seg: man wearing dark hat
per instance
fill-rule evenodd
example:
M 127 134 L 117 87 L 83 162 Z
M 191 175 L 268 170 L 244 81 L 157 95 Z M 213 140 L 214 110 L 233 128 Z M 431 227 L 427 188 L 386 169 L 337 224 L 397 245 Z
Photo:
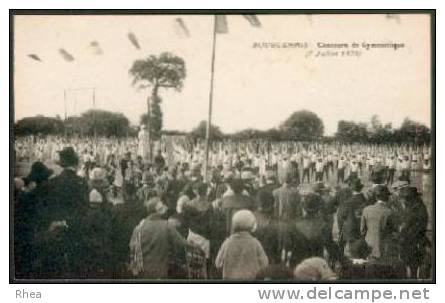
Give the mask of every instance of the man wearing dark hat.
M 297 221 L 294 229 L 290 230 L 291 246 L 291 266 L 294 266 L 303 260 L 307 258 L 316 256 L 323 257 L 324 248 L 328 251 L 330 258 L 336 258 L 337 254 L 337 250 L 332 239 L 332 231 L 331 226 L 323 217 L 319 216 L 320 209 L 323 207 L 323 202 L 320 197 L 320 196 L 314 193 L 309 193 L 303 197 L 303 201 L 302 205 L 303 209 L 304 217 L 298 220 Z
M 337 219 L 339 231 L 339 241 L 342 252 L 346 246 L 348 252 L 350 244 L 357 239 L 359 239 L 360 235 L 360 220 L 363 209 L 366 205 L 366 200 L 364 196 L 361 192 L 363 185 L 360 179 L 354 179 L 351 184 L 352 196 L 346 200 L 340 202 L 337 214 Z
M 374 204 L 364 208 L 361 220 L 361 235 L 364 236 L 367 243 L 372 249 L 371 257 L 380 258 L 388 256 L 391 252 L 389 251 L 390 243 L 393 239 L 393 233 L 395 232 L 396 228 L 394 220 L 394 212 L 387 206 L 390 195 L 388 188 L 384 185 L 377 185 L 374 189 L 375 198 L 377 202 Z
M 37 161 L 32 165 L 30 174 L 24 178 L 24 183 L 33 188 L 29 191 L 22 191 L 15 199 L 16 203 L 14 206 L 14 250 L 16 278 L 37 278 L 36 273 L 37 268 L 34 266 L 39 262 L 36 262 L 39 254 L 38 250 L 39 244 L 35 241 L 37 232 L 38 232 L 42 223 L 42 201 L 47 195 L 48 190 L 47 183 L 48 178 L 53 174 L 53 171 L 45 166 L 42 162 Z
M 86 180 L 76 175 L 76 170 L 79 160 L 77 155 L 72 147 L 66 147 L 59 152 L 59 164 L 63 169 L 61 173 L 49 181 L 48 186 L 49 188 L 45 208 L 45 214 L 48 232 L 49 236 L 47 246 L 48 250 L 46 254 L 43 266 L 45 273 L 45 278 L 57 278 L 80 277 L 81 269 L 81 264 L 79 264 L 81 249 L 79 246 L 80 232 L 80 219 L 85 213 L 88 207 L 88 186 Z
M 407 264 L 407 276 L 410 278 L 420 278 L 418 270 L 421 265 L 425 255 L 425 249 L 427 245 L 430 245 L 426 235 L 428 219 L 427 210 L 418 193 L 416 187 L 407 186 L 402 188 L 399 194 L 399 198 L 405 210 L 403 216 L 400 234 L 401 256 L 402 260 Z

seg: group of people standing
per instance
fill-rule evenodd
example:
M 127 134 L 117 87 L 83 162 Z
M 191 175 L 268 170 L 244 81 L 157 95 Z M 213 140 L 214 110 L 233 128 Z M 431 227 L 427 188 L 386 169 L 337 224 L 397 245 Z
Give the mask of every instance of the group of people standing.
M 160 149 L 150 162 L 137 155 L 137 151 L 129 150 L 122 154 L 97 155 L 88 149 L 75 150 L 71 145 L 57 151 L 57 174 L 42 161 L 33 162 L 29 175 L 14 178 L 14 249 L 16 277 L 37 279 L 86 278 L 202 279 L 279 280 L 384 279 L 431 278 L 431 243 L 428 234 L 428 213 L 420 192 L 413 182 L 413 171 L 429 174 L 429 165 L 413 167 L 414 161 L 429 162 L 429 154 L 416 152 L 407 157 L 370 155 L 373 161 L 361 160 L 364 152 L 306 151 L 280 154 L 273 160 L 246 154 L 227 154 L 226 159 L 212 165 L 208 176 L 203 176 L 202 163 L 191 158 L 185 161 L 172 162 Z M 363 184 L 366 177 L 369 187 Z M 333 186 L 325 186 L 330 180 Z

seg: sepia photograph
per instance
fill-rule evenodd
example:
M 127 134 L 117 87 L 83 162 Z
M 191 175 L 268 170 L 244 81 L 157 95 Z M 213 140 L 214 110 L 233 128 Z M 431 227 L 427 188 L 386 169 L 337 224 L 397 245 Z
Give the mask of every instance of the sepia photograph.
M 203 10 L 11 10 L 10 15 L 10 246 L 10 283 L 248 283 L 435 283 L 435 10 Z

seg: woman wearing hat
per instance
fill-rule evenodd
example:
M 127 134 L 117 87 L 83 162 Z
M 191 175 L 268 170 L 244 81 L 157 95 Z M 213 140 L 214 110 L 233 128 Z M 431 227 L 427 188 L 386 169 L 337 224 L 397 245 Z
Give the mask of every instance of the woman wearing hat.
M 42 211 L 43 201 L 47 194 L 47 180 L 54 172 L 42 163 L 38 161 L 32 164 L 31 171 L 28 176 L 24 178 L 24 183 L 32 190 L 26 191 L 21 191 L 16 198 L 16 203 L 14 206 L 14 251 L 16 278 L 36 278 L 36 266 L 39 253 L 38 243 L 35 241 L 37 232 L 40 234 L 40 227 L 42 223 Z

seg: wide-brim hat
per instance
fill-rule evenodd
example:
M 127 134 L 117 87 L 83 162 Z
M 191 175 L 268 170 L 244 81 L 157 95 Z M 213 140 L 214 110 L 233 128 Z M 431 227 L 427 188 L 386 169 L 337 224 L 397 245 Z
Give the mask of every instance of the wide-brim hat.
M 28 176 L 24 178 L 25 182 L 30 182 L 35 181 L 33 182 L 38 182 L 46 180 L 52 175 L 54 171 L 53 170 L 48 168 L 46 165 L 39 161 L 32 163 L 31 170 Z
M 64 148 L 60 151 L 57 153 L 59 153 L 59 157 L 58 164 L 63 167 L 77 166 L 79 161 L 79 159 L 73 147 L 69 146 Z
M 407 186 L 402 188 L 401 188 L 399 193 L 399 197 L 408 200 L 414 200 L 419 194 L 416 187 L 411 186 Z
M 391 187 L 392 187 L 393 190 L 399 190 L 405 187 L 409 186 L 409 182 L 408 181 L 398 180 L 394 182 Z

